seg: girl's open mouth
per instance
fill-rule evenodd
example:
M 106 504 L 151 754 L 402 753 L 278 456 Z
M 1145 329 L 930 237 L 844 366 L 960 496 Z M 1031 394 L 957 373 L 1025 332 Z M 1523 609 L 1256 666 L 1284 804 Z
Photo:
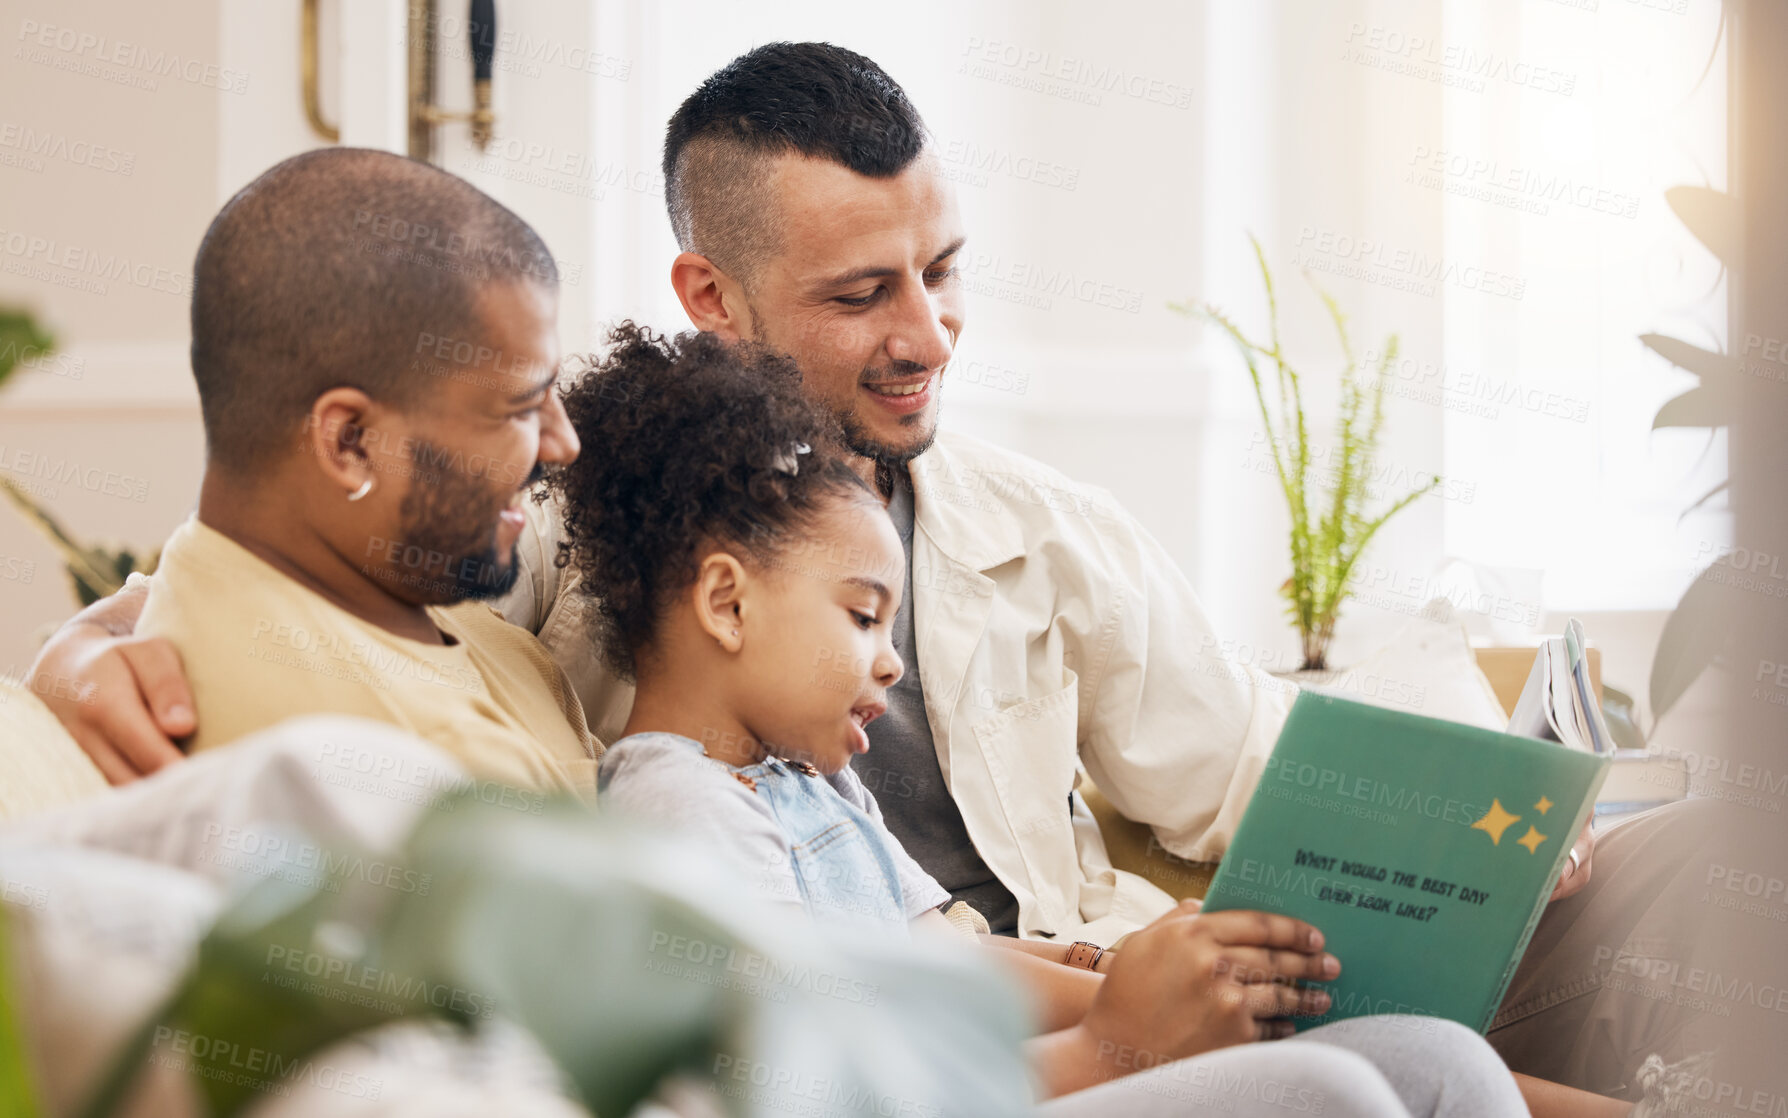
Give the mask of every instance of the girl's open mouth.
M 853 727 L 852 752 L 857 753 L 868 753 L 869 743 L 866 732 L 867 725 L 886 711 L 886 704 L 878 702 L 855 707 L 851 711 L 849 717 Z

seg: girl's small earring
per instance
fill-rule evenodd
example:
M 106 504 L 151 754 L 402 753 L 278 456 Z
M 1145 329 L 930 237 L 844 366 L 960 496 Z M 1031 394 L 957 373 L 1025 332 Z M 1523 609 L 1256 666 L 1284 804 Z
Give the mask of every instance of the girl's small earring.
M 357 490 L 347 496 L 347 500 L 351 502 L 357 502 L 366 496 L 371 490 L 373 486 L 373 480 L 369 475 L 363 482 Z

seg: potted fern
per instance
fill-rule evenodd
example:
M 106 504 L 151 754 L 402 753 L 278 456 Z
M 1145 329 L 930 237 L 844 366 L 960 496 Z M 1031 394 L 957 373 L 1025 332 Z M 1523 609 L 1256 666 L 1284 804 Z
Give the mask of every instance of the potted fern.
M 1248 368 L 1276 472 L 1290 512 L 1290 574 L 1281 587 L 1290 617 L 1300 635 L 1303 671 L 1324 671 L 1340 608 L 1351 592 L 1356 565 L 1377 531 L 1394 515 L 1439 485 L 1437 475 L 1374 515 L 1366 509 L 1382 426 L 1385 378 L 1397 356 L 1398 338 L 1389 335 L 1375 369 L 1362 378 L 1344 317 L 1333 297 L 1312 282 L 1331 318 L 1345 359 L 1332 462 L 1325 468 L 1313 456 L 1302 395 L 1301 376 L 1287 360 L 1280 343 L 1276 297 L 1271 273 L 1258 240 L 1250 237 L 1266 291 L 1270 333 L 1266 345 L 1249 338 L 1235 322 L 1211 304 L 1171 304 L 1171 310 L 1212 321 L 1236 343 Z

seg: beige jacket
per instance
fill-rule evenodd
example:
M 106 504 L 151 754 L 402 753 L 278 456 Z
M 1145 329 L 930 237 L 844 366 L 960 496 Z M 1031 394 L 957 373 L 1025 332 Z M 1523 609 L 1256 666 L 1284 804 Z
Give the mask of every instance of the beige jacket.
M 1286 689 L 1226 659 L 1186 578 L 1157 542 L 1103 490 L 1082 486 L 1030 459 L 964 436 L 945 434 L 911 465 L 916 504 L 913 562 L 916 637 L 929 717 L 943 771 L 979 852 L 1019 901 L 1021 935 L 1108 943 L 1170 908 L 1171 898 L 1138 876 L 1112 869 L 1095 822 L 1074 790 L 1083 769 L 1124 816 L 1149 824 L 1166 851 L 1192 860 L 1214 860 L 1225 849 L 1286 715 Z M 536 509 L 521 546 L 522 575 L 505 608 L 506 617 L 537 632 L 576 686 L 593 731 L 606 743 L 619 735 L 631 702 L 631 689 L 603 670 L 591 644 L 575 575 L 553 565 L 560 529 L 550 506 Z

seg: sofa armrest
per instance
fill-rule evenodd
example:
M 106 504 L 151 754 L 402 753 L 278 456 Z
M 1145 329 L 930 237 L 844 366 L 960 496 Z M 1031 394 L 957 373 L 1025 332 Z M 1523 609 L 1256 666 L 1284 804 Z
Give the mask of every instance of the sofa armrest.
M 1141 876 L 1178 900 L 1190 897 L 1203 899 L 1216 869 L 1216 862 L 1192 862 L 1169 853 L 1156 842 L 1149 826 L 1124 818 L 1083 772 L 1077 791 L 1097 822 L 1113 867 Z

